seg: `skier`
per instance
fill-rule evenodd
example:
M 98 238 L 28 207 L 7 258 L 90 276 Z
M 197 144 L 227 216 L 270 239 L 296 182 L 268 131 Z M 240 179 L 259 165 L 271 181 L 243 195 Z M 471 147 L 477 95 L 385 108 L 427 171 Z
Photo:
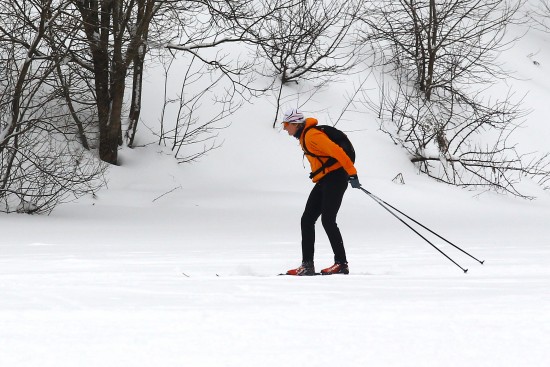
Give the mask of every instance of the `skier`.
M 301 111 L 294 109 L 284 113 L 283 123 L 284 129 L 291 136 L 297 138 L 310 164 L 312 171 L 310 176 L 315 184 L 309 196 L 301 220 L 302 246 L 302 264 L 297 268 L 288 270 L 286 274 L 299 276 L 316 275 L 314 263 L 315 225 L 317 220 L 321 215 L 321 222 L 328 237 L 334 254 L 334 265 L 322 270 L 321 274 L 325 275 L 336 274 L 349 274 L 349 269 L 342 237 L 336 222 L 336 218 L 346 189 L 348 181 L 353 188 L 360 188 L 357 172 L 352 160 L 344 150 L 332 140 L 321 129 L 315 128 L 318 124 L 318 120 L 314 118 L 305 118 Z

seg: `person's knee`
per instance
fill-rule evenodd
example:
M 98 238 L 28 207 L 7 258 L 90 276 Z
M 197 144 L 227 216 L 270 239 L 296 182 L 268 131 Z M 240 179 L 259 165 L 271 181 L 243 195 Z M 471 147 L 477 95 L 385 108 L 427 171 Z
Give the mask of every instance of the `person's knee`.
M 301 226 L 303 227 L 301 228 L 314 226 L 316 222 L 316 218 L 311 218 L 313 217 L 304 214 L 301 218 Z
M 325 229 L 337 228 L 336 218 L 335 216 L 331 216 L 323 215 L 321 218 L 321 220 L 322 224 Z

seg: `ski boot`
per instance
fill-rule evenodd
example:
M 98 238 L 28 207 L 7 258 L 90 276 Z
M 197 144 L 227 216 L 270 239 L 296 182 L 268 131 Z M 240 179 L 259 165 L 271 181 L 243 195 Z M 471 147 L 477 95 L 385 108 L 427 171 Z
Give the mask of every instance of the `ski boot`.
M 311 276 L 316 274 L 315 272 L 314 263 L 311 261 L 304 261 L 298 268 L 289 270 L 286 273 L 286 275 L 303 276 Z
M 333 265 L 325 269 L 321 270 L 321 274 L 323 275 L 342 274 L 349 274 L 349 268 L 347 263 L 343 263 L 337 262 Z

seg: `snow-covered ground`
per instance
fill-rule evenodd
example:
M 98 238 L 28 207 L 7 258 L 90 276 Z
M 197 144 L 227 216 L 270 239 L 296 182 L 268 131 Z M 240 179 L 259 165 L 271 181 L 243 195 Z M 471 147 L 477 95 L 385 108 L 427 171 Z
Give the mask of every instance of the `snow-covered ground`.
M 271 127 L 272 111 L 270 103 L 259 100 L 240 111 L 231 127 L 220 132 L 225 144 L 194 165 L 178 165 L 161 146 L 121 151 L 121 166 L 110 168 L 109 187 L 96 197 L 61 206 L 49 216 L 0 215 L 0 366 L 12 367 L 231 366 L 339 365 L 348 366 L 517 366 L 542 367 L 550 364 L 550 195 L 526 181 L 522 188 L 539 197 L 534 202 L 490 193 L 471 192 L 437 183 L 416 173 L 401 150 L 377 129 L 377 123 L 368 115 L 354 115 L 340 128 L 348 128 L 357 150 L 359 178 L 368 190 L 431 228 L 482 261 L 484 266 L 431 235 L 433 242 L 469 272 L 464 273 L 359 190 L 348 189 L 338 221 L 346 243 L 351 275 L 308 278 L 275 276 L 300 263 L 299 220 L 311 186 L 297 141 Z M 524 66 L 519 88 L 532 90 L 525 102 L 536 111 L 518 137 L 538 148 L 550 137 L 547 75 L 550 58 L 539 51 L 535 68 L 527 55 L 544 46 L 527 40 L 516 47 L 517 63 Z M 332 254 L 326 237 L 319 224 L 316 259 L 318 269 L 332 264 Z M 340 91 L 336 88 L 316 103 L 333 100 Z M 400 172 L 406 183 L 400 186 L 391 181 Z M 321 113 L 316 115 L 321 121 L 328 118 Z M 153 93 L 145 99 L 153 104 Z

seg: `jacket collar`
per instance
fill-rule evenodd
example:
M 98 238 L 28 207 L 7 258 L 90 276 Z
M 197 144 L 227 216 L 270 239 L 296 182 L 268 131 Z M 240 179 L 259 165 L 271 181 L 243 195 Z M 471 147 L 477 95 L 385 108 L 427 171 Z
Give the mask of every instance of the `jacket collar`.
M 305 123 L 304 122 L 303 127 L 300 128 L 295 135 L 295 136 L 297 139 L 301 139 L 303 134 L 306 129 L 317 125 L 318 124 L 318 120 L 314 118 L 306 118 Z

